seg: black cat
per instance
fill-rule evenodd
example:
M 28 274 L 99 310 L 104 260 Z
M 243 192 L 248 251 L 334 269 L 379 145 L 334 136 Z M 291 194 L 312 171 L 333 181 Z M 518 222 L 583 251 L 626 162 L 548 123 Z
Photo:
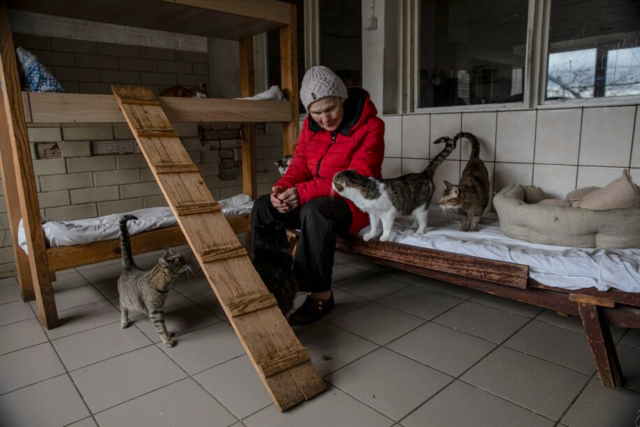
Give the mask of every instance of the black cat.
M 279 222 L 273 222 L 268 224 L 255 226 L 252 263 L 270 292 L 274 295 L 282 312 L 286 316 L 293 307 L 293 302 L 296 296 L 297 288 L 293 274 L 293 259 L 289 251 L 289 245 L 286 235 L 286 230 L 283 224 Z

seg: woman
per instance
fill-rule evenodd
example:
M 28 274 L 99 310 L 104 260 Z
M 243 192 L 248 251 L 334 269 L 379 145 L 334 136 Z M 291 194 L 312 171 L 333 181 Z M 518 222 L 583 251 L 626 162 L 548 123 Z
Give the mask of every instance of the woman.
M 290 324 L 308 324 L 317 321 L 321 316 L 334 308 L 334 300 L 331 288 L 331 281 L 337 234 L 356 233 L 368 224 L 370 218 L 349 201 L 332 192 L 332 180 L 335 173 L 352 168 L 366 176 L 381 177 L 381 166 L 384 155 L 384 122 L 376 116 L 377 111 L 366 91 L 355 87 L 347 89 L 341 79 L 327 67 L 317 66 L 308 70 L 303 79 L 300 91 L 300 98 L 308 114 L 292 159 L 287 171 L 275 185 L 270 195 L 261 196 L 254 205 L 252 213 L 252 228 L 254 232 L 256 226 L 274 221 L 282 221 L 287 228 L 301 230 L 294 262 L 294 271 L 300 290 L 311 293 L 300 308 L 289 316 Z

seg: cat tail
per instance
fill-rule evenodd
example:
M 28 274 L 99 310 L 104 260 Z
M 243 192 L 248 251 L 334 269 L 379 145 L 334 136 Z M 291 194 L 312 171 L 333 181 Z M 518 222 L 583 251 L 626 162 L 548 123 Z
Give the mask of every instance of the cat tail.
M 123 215 L 120 220 L 119 224 L 121 239 L 121 245 L 122 263 L 124 268 L 126 269 L 131 267 L 135 267 L 135 263 L 133 259 L 131 247 L 131 241 L 127 225 L 128 220 L 137 220 L 138 218 L 132 215 Z
M 433 176 L 435 172 L 442 162 L 455 150 L 457 141 L 448 137 L 442 137 L 435 141 L 434 140 L 434 144 L 438 144 L 446 142 L 446 146 L 430 163 L 423 173 Z
M 473 134 L 465 132 L 461 132 L 454 137 L 454 141 L 457 143 L 458 140 L 464 138 L 468 139 L 472 145 L 472 151 L 469 159 L 475 159 L 479 158 L 480 149 L 480 145 L 477 138 Z

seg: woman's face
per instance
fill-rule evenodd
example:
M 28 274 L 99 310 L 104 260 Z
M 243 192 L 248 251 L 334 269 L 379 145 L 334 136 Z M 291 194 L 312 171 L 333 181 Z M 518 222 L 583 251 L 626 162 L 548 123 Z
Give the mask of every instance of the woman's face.
M 344 109 L 343 107 L 343 103 L 340 98 L 332 97 L 326 97 L 328 98 L 323 98 L 311 104 L 309 108 L 309 111 L 312 117 L 323 129 L 331 132 L 336 130 L 339 126 L 343 118 Z

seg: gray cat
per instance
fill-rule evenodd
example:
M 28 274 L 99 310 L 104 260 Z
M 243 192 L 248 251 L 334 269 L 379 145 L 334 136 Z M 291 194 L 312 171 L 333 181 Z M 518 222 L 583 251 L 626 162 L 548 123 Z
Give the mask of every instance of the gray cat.
M 179 254 L 166 249 L 158 264 L 148 271 L 142 270 L 136 266 L 132 257 L 130 236 L 127 227 L 127 221 L 138 219 L 132 215 L 124 215 L 120 221 L 121 242 L 123 270 L 117 282 L 121 312 L 121 328 L 127 328 L 131 323 L 128 318 L 128 310 L 136 310 L 147 314 L 155 327 L 166 347 L 172 347 L 173 343 L 167 330 L 164 320 L 163 307 L 171 285 L 178 275 L 185 271 L 189 270 L 189 261 Z
M 430 163 L 422 173 L 407 174 L 393 179 L 380 179 L 372 177 L 365 177 L 359 174 L 354 170 L 348 170 L 335 174 L 333 180 L 333 189 L 342 196 L 350 200 L 362 211 L 368 213 L 370 218 L 371 230 L 362 237 L 367 241 L 377 236 L 378 231 L 378 224 L 381 220 L 383 232 L 380 241 L 388 241 L 396 217 L 400 215 L 412 216 L 414 220 L 414 227 L 418 227 L 415 234 L 419 235 L 424 234 L 427 226 L 428 208 L 434 192 L 433 176 L 438 167 L 450 154 L 455 149 L 456 141 L 448 137 L 441 137 L 433 143 L 437 144 L 446 142 L 446 146 Z
M 276 164 L 281 175 L 285 174 L 290 164 L 293 157 L 292 155 L 286 155 L 280 159 L 276 162 L 273 163 Z
M 470 133 L 462 132 L 455 136 L 454 141 L 457 141 L 462 138 L 466 138 L 472 143 L 472 151 L 470 157 L 461 177 L 459 185 L 453 184 L 445 180 L 445 189 L 440 199 L 440 207 L 445 210 L 457 208 L 460 214 L 461 226 L 461 231 L 478 231 L 478 226 L 482 218 L 482 216 L 490 201 L 490 183 L 487 169 L 483 161 L 479 158 L 480 146 L 476 137 Z

